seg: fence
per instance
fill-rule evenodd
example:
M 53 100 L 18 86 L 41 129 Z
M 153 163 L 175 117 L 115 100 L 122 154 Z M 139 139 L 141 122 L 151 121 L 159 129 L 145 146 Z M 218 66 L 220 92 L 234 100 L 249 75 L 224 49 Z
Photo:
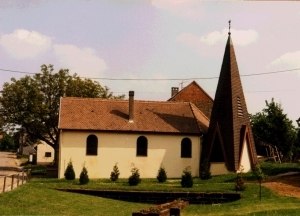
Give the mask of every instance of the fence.
M 30 176 L 29 172 L 25 172 L 23 171 L 19 173 L 9 174 L 11 175 L 0 176 L 0 183 L 1 189 L 0 193 L 4 193 L 5 192 L 10 191 L 28 182 Z

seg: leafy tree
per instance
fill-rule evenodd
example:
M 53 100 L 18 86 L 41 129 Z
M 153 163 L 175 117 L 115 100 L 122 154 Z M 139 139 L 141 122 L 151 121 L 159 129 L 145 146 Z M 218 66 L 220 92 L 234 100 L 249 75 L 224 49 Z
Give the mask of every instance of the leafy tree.
M 289 160 L 291 159 L 293 149 L 293 145 L 295 141 L 296 135 L 296 130 L 292 123 L 292 121 L 288 119 L 287 115 L 283 113 L 283 110 L 280 104 L 276 103 L 273 98 L 270 102 L 266 101 L 266 108 L 263 109 L 262 112 L 259 112 L 251 116 L 251 122 L 253 133 L 257 144 L 259 140 L 265 142 L 277 147 L 283 155 L 284 159 Z
M 57 163 L 58 149 L 58 139 L 59 135 L 58 124 L 58 117 L 60 98 L 64 96 L 99 98 L 123 98 L 124 95 L 114 97 L 107 87 L 102 87 L 98 82 L 87 79 L 80 78 L 75 74 L 71 76 L 67 69 L 62 69 L 55 73 L 54 70 L 53 65 L 41 65 L 41 72 L 32 76 L 26 76 L 18 80 L 14 78 L 12 78 L 10 83 L 6 82 L 3 86 L 2 94 L 0 97 L 0 110 L 2 114 L 2 120 L 8 129 L 23 128 L 30 139 L 36 139 L 44 141 L 55 149 L 55 160 Z
M 14 137 L 9 134 L 4 133 L 0 135 L 3 137 L 0 140 L 0 149 L 1 151 L 5 151 L 16 150 L 18 147 L 15 142 Z
M 297 125 L 298 125 L 296 138 L 293 150 L 294 156 L 293 160 L 294 159 L 295 160 L 299 160 L 300 156 L 300 117 L 297 121 L 296 119 Z

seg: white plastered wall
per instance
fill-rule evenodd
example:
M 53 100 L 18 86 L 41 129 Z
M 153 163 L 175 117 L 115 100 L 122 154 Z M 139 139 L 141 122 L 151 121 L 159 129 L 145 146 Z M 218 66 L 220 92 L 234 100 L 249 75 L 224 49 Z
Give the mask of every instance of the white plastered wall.
M 240 163 L 240 166 L 239 171 L 242 172 L 247 172 L 251 171 L 251 165 L 250 161 L 249 150 L 248 146 L 249 146 L 247 142 L 247 139 L 244 139 L 242 151 Z
M 225 162 L 211 162 L 210 167 L 211 176 L 212 175 L 221 175 L 230 173 L 227 168 L 225 164 Z
M 156 178 L 158 170 L 162 165 L 165 169 L 169 178 L 181 177 L 183 170 L 190 165 L 193 176 L 199 176 L 200 146 L 200 136 L 187 136 L 165 135 L 131 134 L 122 134 L 91 132 L 92 133 L 82 132 L 63 131 L 60 135 L 60 147 L 59 170 L 59 178 L 64 178 L 64 172 L 69 161 L 72 160 L 73 165 L 77 179 L 84 164 L 87 167 L 89 178 L 109 178 L 114 165 L 117 163 L 120 173 L 120 178 L 128 178 L 131 174 L 131 169 L 133 165 L 139 169 L 142 178 Z M 86 156 L 86 140 L 87 136 L 92 134 L 96 135 L 98 138 L 98 156 Z M 142 135 L 148 138 L 148 153 L 147 157 L 136 156 L 136 144 L 137 138 Z M 192 158 L 181 158 L 181 140 L 186 137 L 190 138 L 192 142 Z
M 46 164 L 53 163 L 54 159 L 54 151 L 53 147 L 52 147 L 43 141 L 41 141 L 37 146 L 37 163 L 40 164 Z M 46 152 L 48 152 L 52 155 L 50 157 L 46 157 Z

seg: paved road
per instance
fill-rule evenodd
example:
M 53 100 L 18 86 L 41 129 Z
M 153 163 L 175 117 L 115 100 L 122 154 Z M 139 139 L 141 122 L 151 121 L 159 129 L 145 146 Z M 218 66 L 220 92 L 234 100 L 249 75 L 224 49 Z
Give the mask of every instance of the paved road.
M 0 175 L 5 175 L 17 172 L 8 170 L 11 168 L 11 169 L 18 168 L 19 166 L 18 161 L 16 157 L 16 154 L 11 152 L 0 152 Z
M 19 171 L 13 170 L 19 167 L 18 161 L 15 153 L 7 152 L 0 152 L 0 193 L 4 192 L 9 191 L 16 188 L 25 182 L 20 179 L 20 175 L 19 178 L 19 182 L 17 176 L 18 172 Z M 12 175 L 14 175 L 14 179 L 13 180 Z M 5 183 L 5 188 L 4 185 L 4 181 Z

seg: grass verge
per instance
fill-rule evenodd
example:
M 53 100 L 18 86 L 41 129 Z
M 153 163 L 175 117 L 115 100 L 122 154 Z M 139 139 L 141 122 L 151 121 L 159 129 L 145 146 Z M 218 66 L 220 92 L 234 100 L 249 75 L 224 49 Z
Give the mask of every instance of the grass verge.
M 135 203 L 77 194 L 58 191 L 54 188 L 84 188 L 88 189 L 125 190 L 174 191 L 224 192 L 234 192 L 234 186 L 235 174 L 216 176 L 211 179 L 207 180 L 194 179 L 194 187 L 188 189 L 180 187 L 180 179 L 173 179 L 169 180 L 165 183 L 157 183 L 156 179 L 142 179 L 142 183 L 137 186 L 129 186 L 126 178 L 113 183 L 108 179 L 91 180 L 88 185 L 80 185 L 78 179 L 74 181 L 40 178 L 42 179 L 35 179 L 15 190 L 0 195 L 0 212 L 4 215 L 99 215 L 103 216 L 114 215 L 122 216 L 129 215 L 134 211 L 138 211 L 143 208 L 146 208 L 153 205 L 139 203 Z M 229 203 L 209 205 L 191 205 L 184 209 L 181 215 L 185 216 L 204 215 L 208 216 L 213 215 L 286 215 L 300 215 L 300 199 L 295 198 L 278 196 L 268 189 L 263 187 L 262 192 L 262 200 L 259 199 L 259 186 L 253 179 L 253 175 L 245 173 L 244 178 L 250 180 L 246 184 L 246 190 L 241 192 L 242 198 L 241 200 Z M 280 174 L 283 170 L 290 171 L 290 167 L 286 165 L 280 168 Z M 267 164 L 262 166 L 272 166 Z

